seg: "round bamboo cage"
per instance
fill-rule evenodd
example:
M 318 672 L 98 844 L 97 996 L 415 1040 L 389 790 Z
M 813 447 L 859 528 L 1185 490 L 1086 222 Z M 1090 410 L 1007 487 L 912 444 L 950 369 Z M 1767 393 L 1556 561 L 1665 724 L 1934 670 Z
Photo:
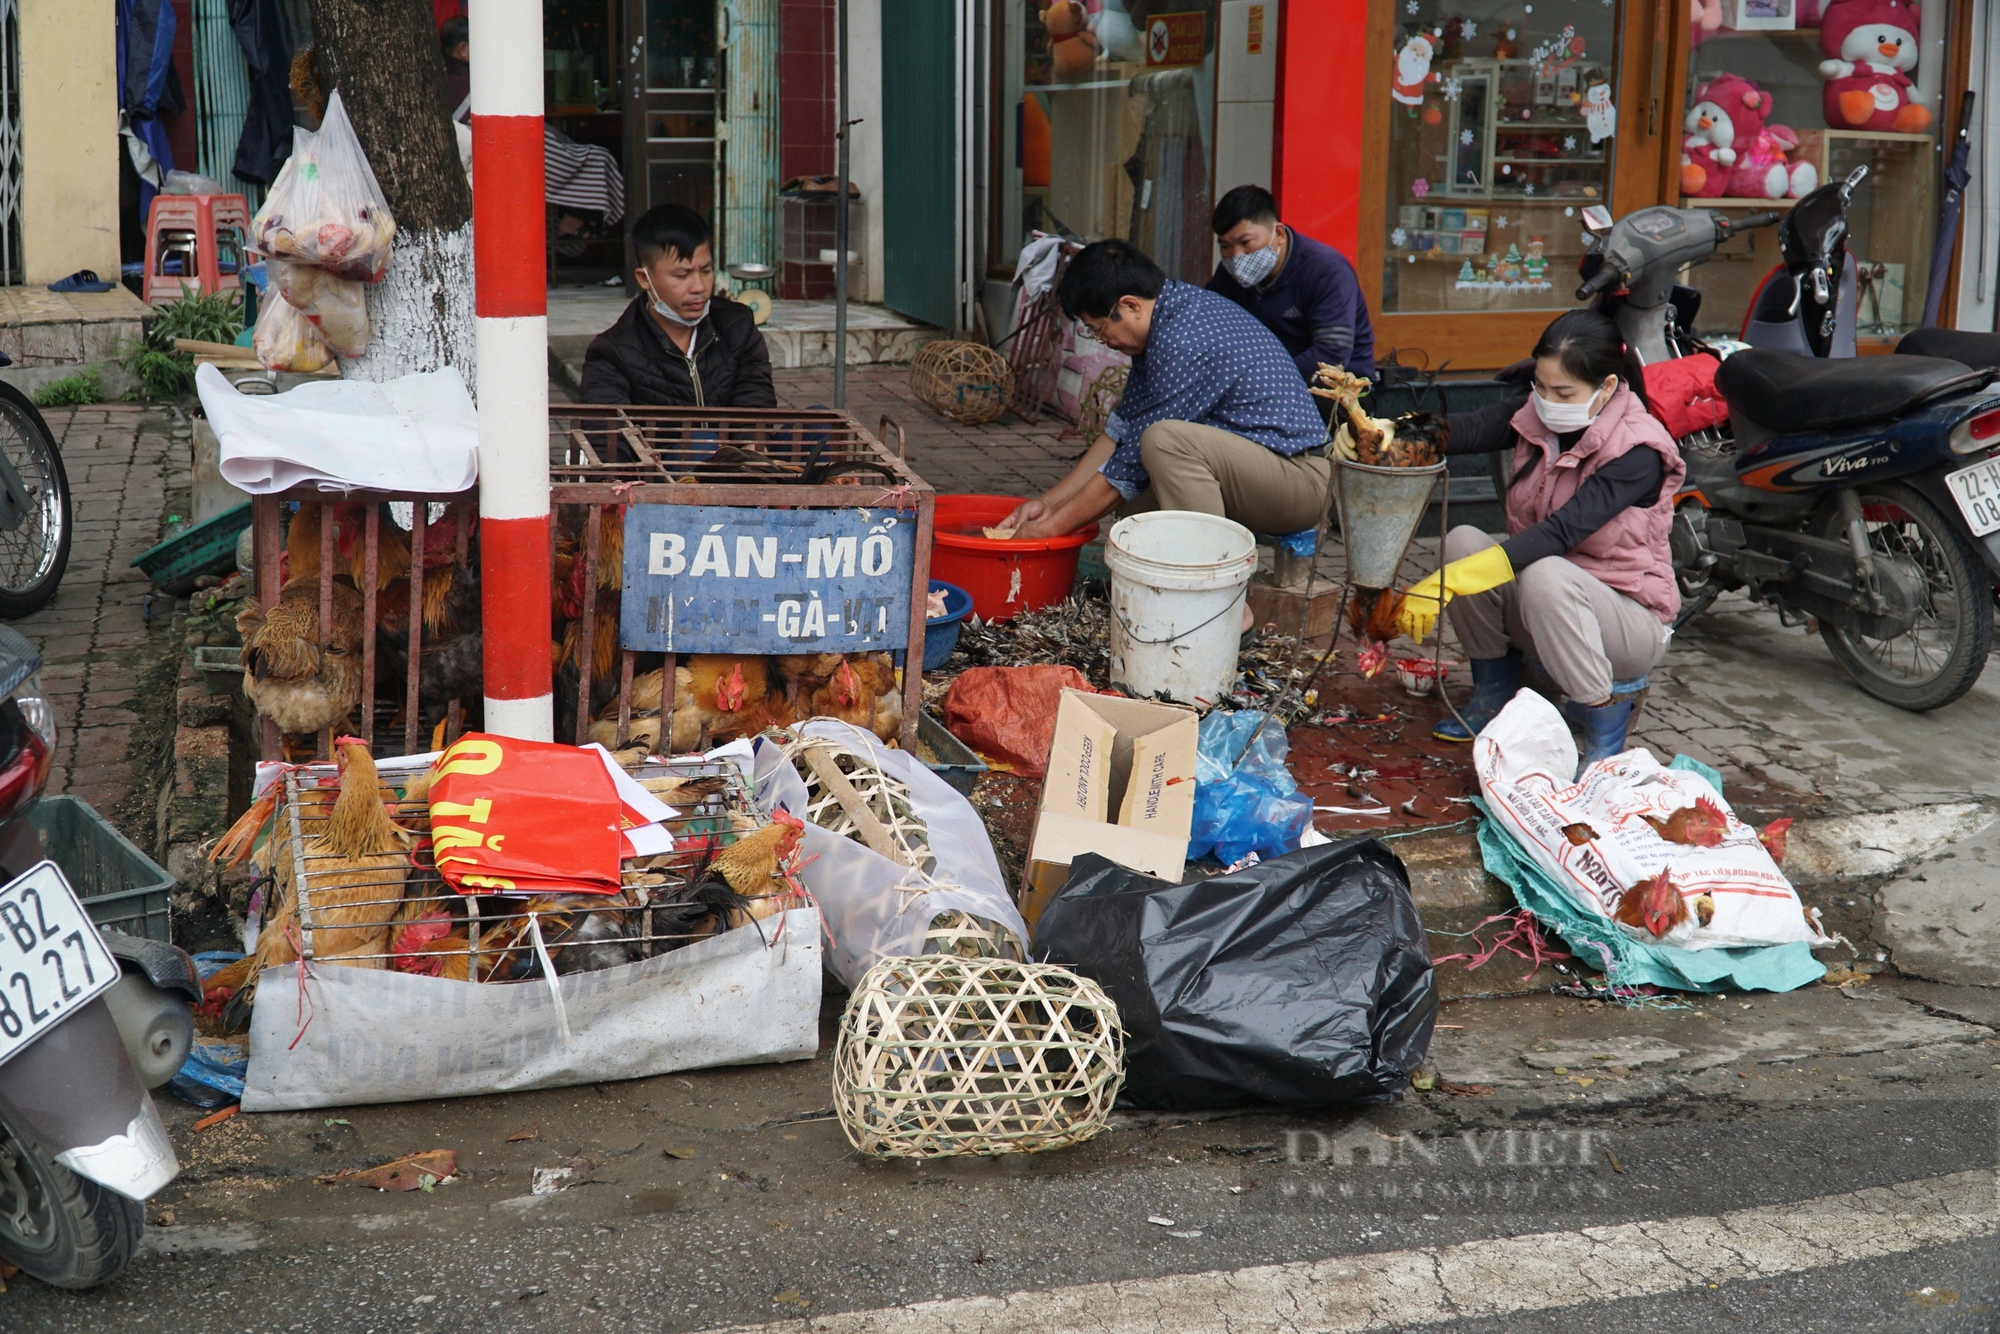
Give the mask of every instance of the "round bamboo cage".
M 950 419 L 973 426 L 995 421 L 1006 409 L 1012 394 L 1013 374 L 1005 358 L 994 349 L 973 341 L 941 340 L 924 344 L 911 363 L 911 388 L 918 399 Z
M 835 1055 L 834 1104 L 842 1128 L 858 1150 L 879 1157 L 923 1158 L 1037 1152 L 1085 1142 L 1104 1128 L 1123 1078 L 1123 1041 L 1116 1006 L 1095 983 L 1054 965 L 949 955 L 883 960 L 862 977 L 844 1013 Z
M 1113 366 L 1105 369 L 1091 382 L 1080 405 L 1078 418 L 1079 432 L 1087 442 L 1093 442 L 1105 429 L 1111 412 L 1115 410 L 1122 397 L 1129 375 L 1129 367 Z

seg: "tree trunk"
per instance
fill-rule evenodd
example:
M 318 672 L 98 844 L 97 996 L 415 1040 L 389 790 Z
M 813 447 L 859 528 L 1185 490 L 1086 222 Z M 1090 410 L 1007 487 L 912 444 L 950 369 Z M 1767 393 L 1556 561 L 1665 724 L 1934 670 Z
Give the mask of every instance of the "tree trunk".
M 470 190 L 446 107 L 444 63 L 428 0 L 311 0 L 315 67 L 322 92 L 338 92 L 398 226 L 395 248 L 386 278 L 369 288 L 370 346 L 363 356 L 343 363 L 343 373 L 352 379 L 383 380 L 449 365 L 458 369 L 470 388 L 474 383 L 474 328 Z

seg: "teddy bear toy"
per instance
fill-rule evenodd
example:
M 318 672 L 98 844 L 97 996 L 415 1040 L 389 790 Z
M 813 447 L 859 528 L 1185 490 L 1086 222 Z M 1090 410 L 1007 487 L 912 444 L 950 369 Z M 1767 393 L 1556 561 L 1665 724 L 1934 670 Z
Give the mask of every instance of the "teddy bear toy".
M 1919 62 L 1917 6 L 1909 0 L 1830 0 L 1822 9 L 1820 45 L 1826 58 L 1819 66 L 1824 82 L 1823 111 L 1828 127 L 1838 129 L 1921 133 L 1929 127 L 1933 116 L 1911 78 Z
M 1077 0 L 1053 0 L 1039 9 L 1039 17 L 1048 33 L 1053 76 L 1060 80 L 1073 80 L 1087 76 L 1094 66 L 1101 47 L 1098 38 L 1089 25 L 1085 6 Z
M 1803 196 L 1818 185 L 1817 169 L 1810 163 L 1790 161 L 1788 155 L 1799 148 L 1798 135 L 1787 126 L 1768 124 L 1771 96 L 1751 81 L 1727 73 L 1698 88 L 1685 124 L 1688 136 L 1683 145 L 1682 189 L 1689 196 L 1770 199 Z

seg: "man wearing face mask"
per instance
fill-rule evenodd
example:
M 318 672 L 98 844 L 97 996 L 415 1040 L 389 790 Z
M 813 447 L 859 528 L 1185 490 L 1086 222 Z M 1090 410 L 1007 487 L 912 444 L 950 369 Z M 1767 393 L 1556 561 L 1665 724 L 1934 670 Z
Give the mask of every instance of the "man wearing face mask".
M 1612 320 L 1581 309 L 1557 317 L 1534 348 L 1534 387 L 1526 404 L 1514 399 L 1448 417 L 1448 454 L 1514 451 L 1513 477 L 1503 500 L 1509 536 L 1501 542 L 1468 525 L 1446 535 L 1443 567 L 1406 591 L 1398 628 L 1421 643 L 1446 605 L 1470 663 L 1474 691 L 1462 710 L 1465 726 L 1448 717 L 1432 731 L 1437 740 L 1469 742 L 1519 690 L 1525 661 L 1537 661 L 1564 694 L 1563 712 L 1579 733 L 1583 765 L 1624 751 L 1631 710 L 1663 654 L 1681 604 L 1669 548 L 1674 500 L 1686 470 L 1673 438 L 1646 406 L 1639 369 Z M 1343 425 L 1334 450 L 1352 458 L 1352 436 Z
M 1222 259 L 1206 287 L 1244 307 L 1275 334 L 1308 383 L 1322 363 L 1339 366 L 1356 375 L 1374 377 L 1372 325 L 1354 268 L 1338 251 L 1279 223 L 1273 195 L 1256 185 L 1244 185 L 1227 192 L 1213 209 L 1212 222 Z
M 711 232 L 705 219 L 684 205 L 668 204 L 649 209 L 633 226 L 633 240 L 639 266 L 635 274 L 640 291 L 613 326 L 593 340 L 587 351 L 580 385 L 582 402 L 680 406 L 776 407 L 768 350 L 749 308 L 727 299 L 716 300 Z

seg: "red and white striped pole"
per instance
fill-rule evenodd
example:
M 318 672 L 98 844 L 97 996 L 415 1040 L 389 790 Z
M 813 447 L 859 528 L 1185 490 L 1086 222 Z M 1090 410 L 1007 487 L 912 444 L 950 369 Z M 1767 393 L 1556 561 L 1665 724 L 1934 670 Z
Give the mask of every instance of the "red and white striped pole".
M 476 335 L 480 461 L 479 478 L 485 730 L 542 742 L 553 739 L 550 500 L 544 191 L 542 6 L 539 0 L 482 0 L 469 7 Z

